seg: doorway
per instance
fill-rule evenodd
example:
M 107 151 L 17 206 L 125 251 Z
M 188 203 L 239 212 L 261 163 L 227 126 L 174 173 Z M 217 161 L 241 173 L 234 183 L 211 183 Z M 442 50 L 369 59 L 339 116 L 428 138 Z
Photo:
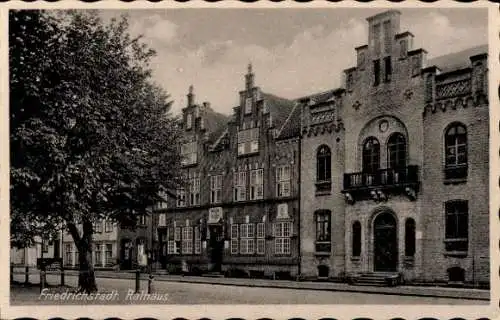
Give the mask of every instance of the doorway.
M 214 272 L 221 272 L 223 252 L 224 243 L 223 230 L 221 225 L 211 225 L 208 227 L 209 231 L 209 240 L 208 244 L 209 250 L 210 264 L 209 271 Z
M 374 271 L 383 272 L 393 272 L 397 271 L 398 259 L 397 226 L 396 219 L 390 212 L 383 212 L 376 217 L 374 223 Z

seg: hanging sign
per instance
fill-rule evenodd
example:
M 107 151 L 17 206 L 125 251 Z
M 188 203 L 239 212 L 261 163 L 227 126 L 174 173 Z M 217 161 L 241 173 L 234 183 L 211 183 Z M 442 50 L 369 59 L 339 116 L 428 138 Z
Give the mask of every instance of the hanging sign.
M 209 214 L 208 223 L 210 224 L 214 224 L 219 222 L 223 217 L 223 212 L 222 207 L 215 207 L 209 209 Z

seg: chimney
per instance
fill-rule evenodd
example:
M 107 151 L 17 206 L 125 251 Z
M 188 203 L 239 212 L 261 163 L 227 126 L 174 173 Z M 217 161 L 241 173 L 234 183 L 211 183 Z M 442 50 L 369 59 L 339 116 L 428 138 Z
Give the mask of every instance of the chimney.
M 254 87 L 254 74 L 252 71 L 252 65 L 250 62 L 248 65 L 248 71 L 246 77 L 245 75 L 246 81 L 246 90 L 249 91 Z
M 187 106 L 190 107 L 193 105 L 194 105 L 194 100 L 195 96 L 193 92 L 194 91 L 193 86 L 194 85 L 190 85 L 189 89 L 189 93 L 187 95 Z

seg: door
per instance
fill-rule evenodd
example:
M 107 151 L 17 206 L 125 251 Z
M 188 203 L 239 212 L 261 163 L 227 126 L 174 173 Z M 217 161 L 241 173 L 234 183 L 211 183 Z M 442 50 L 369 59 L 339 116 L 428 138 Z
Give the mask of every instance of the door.
M 122 239 L 121 244 L 121 268 L 126 270 L 128 269 L 132 269 L 132 268 L 133 247 L 130 239 Z
M 222 226 L 218 225 L 210 225 L 209 228 L 209 247 L 210 265 L 209 270 L 213 272 L 220 272 L 221 270 L 223 251 L 224 240 L 223 237 Z
M 396 220 L 391 213 L 386 212 L 378 215 L 374 222 L 374 271 L 384 271 L 388 272 L 397 271 L 398 257 L 397 228 Z

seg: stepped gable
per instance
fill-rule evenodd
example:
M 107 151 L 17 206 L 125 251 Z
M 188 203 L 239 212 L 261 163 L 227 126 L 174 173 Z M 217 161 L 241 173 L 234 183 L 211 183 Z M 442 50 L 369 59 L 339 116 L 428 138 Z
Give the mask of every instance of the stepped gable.
M 463 69 L 471 66 L 470 57 L 484 53 L 488 53 L 488 45 L 482 45 L 473 47 L 457 52 L 449 54 L 436 57 L 428 60 L 427 66 L 435 66 L 439 68 L 442 73 Z

